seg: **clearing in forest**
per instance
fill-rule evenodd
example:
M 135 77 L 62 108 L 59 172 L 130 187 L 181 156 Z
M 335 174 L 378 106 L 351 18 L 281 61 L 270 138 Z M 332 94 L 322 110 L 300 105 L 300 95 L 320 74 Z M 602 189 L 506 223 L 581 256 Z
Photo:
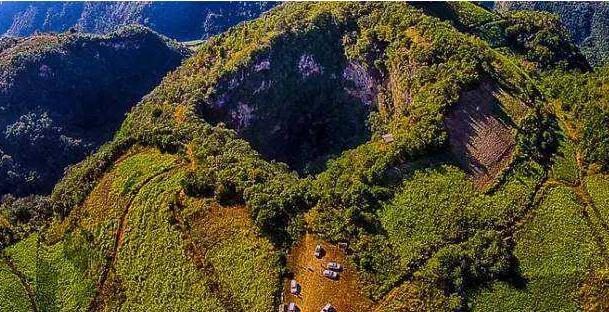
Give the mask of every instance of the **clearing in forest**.
M 291 251 L 288 257 L 288 266 L 294 275 L 294 279 L 300 284 L 301 290 L 298 296 L 290 294 L 289 280 L 285 280 L 284 291 L 284 303 L 295 302 L 302 312 L 317 312 L 329 302 L 340 312 L 360 312 L 371 311 L 373 307 L 373 302 L 365 297 L 362 292 L 362 287 L 359 282 L 356 270 L 349 263 L 344 253 L 336 246 L 327 243 L 311 234 L 307 234 Z M 344 266 L 337 280 L 331 280 L 323 276 L 322 273 L 327 263 L 332 261 L 337 262 Z M 325 251 L 322 258 L 318 260 L 314 255 L 314 251 L 317 244 L 321 245 Z

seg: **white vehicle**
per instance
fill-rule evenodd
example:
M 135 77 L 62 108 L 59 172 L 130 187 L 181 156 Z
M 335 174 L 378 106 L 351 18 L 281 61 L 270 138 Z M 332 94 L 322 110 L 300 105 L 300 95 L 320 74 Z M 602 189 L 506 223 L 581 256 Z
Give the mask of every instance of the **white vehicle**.
M 314 256 L 319 259 L 322 258 L 323 251 L 323 247 L 322 249 L 321 245 L 316 245 L 315 252 L 314 251 Z
M 331 304 L 327 304 L 319 311 L 322 312 L 336 312 L 336 310 Z
M 334 280 L 338 278 L 339 274 L 337 272 L 329 270 L 324 270 L 323 272 L 323 276 L 328 277 L 326 278 L 332 279 Z
M 299 293 L 299 285 L 296 280 L 294 280 L 294 279 L 290 281 L 290 293 L 294 295 L 298 295 Z
M 289 303 L 288 305 L 287 312 L 299 312 L 300 310 L 296 305 L 295 303 Z
M 327 265 L 327 269 L 335 271 L 341 271 L 343 269 L 342 265 L 336 262 L 329 262 Z

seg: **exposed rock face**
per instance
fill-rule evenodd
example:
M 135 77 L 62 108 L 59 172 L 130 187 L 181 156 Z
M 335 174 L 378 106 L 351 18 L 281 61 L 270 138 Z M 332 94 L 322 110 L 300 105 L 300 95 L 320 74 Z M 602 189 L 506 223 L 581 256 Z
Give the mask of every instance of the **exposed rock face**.
M 298 69 L 303 79 L 313 76 L 319 75 L 323 73 L 323 67 L 319 64 L 315 60 L 313 55 L 307 54 L 303 54 L 300 58 L 298 65 Z
M 110 138 L 121 122 L 126 112 L 145 94 L 158 84 L 166 72 L 176 67 L 188 53 L 185 49 L 175 46 L 149 30 L 139 26 L 128 28 L 104 37 L 72 34 L 34 36 L 8 42 L 0 52 L 0 195 L 9 192 L 19 195 L 48 191 L 63 173 L 64 167 L 82 159 L 102 143 Z
M 107 33 L 127 24 L 139 24 L 149 27 L 158 32 L 178 40 L 191 40 L 205 38 L 218 33 L 237 23 L 254 18 L 275 5 L 271 2 L 184 2 L 180 3 L 174 2 L 4 2 L 0 4 L 0 35 L 19 36 L 26 36 L 37 32 L 63 32 L 72 27 L 90 33 Z
M 377 83 L 361 64 L 350 62 L 344 70 L 343 74 L 343 78 L 353 82 L 353 86 L 347 86 L 346 89 L 349 94 L 361 100 L 365 104 L 369 106 L 373 106 L 377 95 Z
M 259 55 L 249 66 L 227 77 L 216 89 L 216 93 L 202 109 L 204 118 L 212 122 L 223 122 L 234 129 L 267 158 L 284 162 L 300 172 L 309 173 L 318 171 L 327 158 L 347 148 L 354 147 L 370 135 L 366 120 L 374 105 L 376 94 L 373 80 L 363 66 L 345 61 L 339 41 L 325 43 L 337 48 L 336 55 L 323 55 L 314 50 L 301 47 L 278 44 L 268 51 Z M 309 40 L 306 34 L 298 36 L 300 40 Z

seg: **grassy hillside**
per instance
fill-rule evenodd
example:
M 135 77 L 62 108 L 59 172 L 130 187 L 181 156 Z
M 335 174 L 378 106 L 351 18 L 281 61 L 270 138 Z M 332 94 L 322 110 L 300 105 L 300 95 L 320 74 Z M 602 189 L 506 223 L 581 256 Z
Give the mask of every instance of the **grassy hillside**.
M 309 242 L 346 243 L 348 252 L 339 257 L 349 261 L 345 282 L 319 286 L 336 293 L 356 287 L 362 292 L 348 294 L 374 311 L 441 311 L 527 309 L 551 312 L 555 306 L 572 309 L 602 306 L 607 263 L 605 256 L 604 158 L 586 145 L 604 146 L 603 119 L 599 118 L 585 92 L 573 103 L 564 93 L 564 83 L 593 84 L 590 96 L 604 91 L 601 77 L 598 83 L 575 46 L 563 38 L 563 31 L 556 19 L 546 14 L 526 13 L 503 17 L 468 3 L 446 4 L 452 11 L 430 6 L 398 3 L 290 3 L 207 41 L 130 112 L 114 139 L 86 160 L 70 168 L 48 199 L 55 218 L 40 231 L 23 229 L 12 209 L 4 210 L 6 241 L 4 278 L 13 285 L 15 299 L 41 306 L 71 306 L 91 310 L 182 310 L 194 307 L 204 311 L 271 311 L 280 303 L 283 279 L 292 276 L 289 267 L 307 260 Z M 78 283 L 59 283 L 60 288 L 35 284 L 51 271 L 60 280 L 81 273 Z M 42 249 L 57 257 L 51 268 L 30 272 L 23 263 L 47 260 Z M 319 311 L 318 300 L 302 299 L 302 311 Z M 308 268 L 296 268 L 296 276 L 306 276 Z M 571 125 L 576 119 L 591 126 Z M 573 119 L 574 113 L 590 117 Z
M 227 223 L 225 218 L 229 212 L 219 211 L 213 202 L 191 198 L 180 191 L 187 164 L 178 157 L 151 149 L 136 148 L 131 150 L 102 177 L 85 202 L 71 213 L 69 218 L 55 224 L 45 231 L 45 238 L 35 234 L 4 251 L 6 263 L 14 263 L 32 289 L 34 303 L 39 309 L 68 311 L 95 310 L 181 310 L 195 308 L 202 311 L 225 311 L 230 310 L 271 311 L 278 280 L 276 250 L 267 240 L 258 236 L 245 216 Z M 5 279 L 13 278 L 7 290 L 18 297 L 23 291 L 23 284 L 5 269 Z M 242 208 L 223 208 L 237 211 Z

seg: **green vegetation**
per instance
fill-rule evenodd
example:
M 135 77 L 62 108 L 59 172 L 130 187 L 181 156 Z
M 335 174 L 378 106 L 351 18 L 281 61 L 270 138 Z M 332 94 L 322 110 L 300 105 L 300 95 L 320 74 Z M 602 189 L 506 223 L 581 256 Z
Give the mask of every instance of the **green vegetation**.
M 4 259 L 0 264 L 0 309 L 8 311 L 16 311 L 20 312 L 31 311 L 31 304 L 25 289 L 18 276 L 11 269 Z
M 34 298 L 32 298 L 36 306 L 48 311 L 85 311 L 94 291 L 93 281 L 84 274 L 89 268 L 89 258 L 90 254 L 89 245 L 85 238 L 77 234 L 69 235 L 63 242 L 50 246 L 41 245 L 39 234 L 35 234 L 4 251 L 6 255 L 15 266 L 16 270 L 23 274 L 26 282 L 32 290 Z M 24 293 L 24 284 L 19 282 L 12 284 L 11 292 L 15 294 Z
M 271 311 L 279 301 L 286 252 L 305 230 L 331 243 L 345 242 L 366 293 L 381 311 L 451 310 L 551 310 L 555 303 L 565 310 L 576 310 L 582 302 L 592 307 L 602 289 L 607 212 L 604 147 L 606 136 L 604 71 L 591 72 L 581 55 L 569 41 L 557 20 L 550 15 L 526 12 L 496 14 L 469 3 L 434 4 L 370 3 L 292 3 L 281 5 L 259 19 L 234 28 L 199 45 L 197 51 L 130 112 L 114 139 L 81 163 L 69 169 L 48 200 L 56 213 L 54 222 L 24 241 L 30 229 L 21 232 L 6 251 L 32 281 L 42 281 L 32 289 L 41 306 L 63 305 L 92 310 L 136 310 Z M 490 120 L 504 125 L 510 149 L 496 150 L 497 141 L 477 145 L 492 130 Z M 477 111 L 490 101 L 497 102 L 486 114 L 472 115 L 451 128 L 449 118 L 469 104 Z M 496 161 L 499 172 L 470 172 L 454 149 L 464 148 L 469 163 Z M 58 259 L 36 272 L 26 262 L 41 250 L 43 260 Z M 9 205 L 2 217 L 10 229 L 15 228 L 18 206 Z M 61 279 L 79 276 L 78 283 L 52 284 L 50 276 Z M 573 85 L 582 87 L 575 93 L 565 91 Z
M 161 175 L 155 178 L 148 184 L 142 187 L 131 204 L 127 217 L 124 242 L 117 255 L 116 273 L 124 290 L 125 301 L 120 303 L 121 308 L 129 310 L 148 310 L 153 309 L 157 311 L 195 309 L 205 311 L 223 311 L 221 305 L 212 295 L 203 273 L 196 270 L 193 263 L 186 260 L 179 232 L 173 229 L 167 221 L 168 202 L 179 189 L 180 174 L 171 173 L 170 175 Z
M 522 2 L 512 2 L 494 3 L 497 11 L 502 12 L 509 10 L 528 10 L 543 11 L 557 15 L 564 26 L 570 33 L 575 44 L 577 44 L 590 63 L 595 66 L 599 66 L 606 65 L 609 55 L 609 45 L 605 39 L 609 33 L 609 22 L 608 18 L 609 6 L 605 3 L 601 2 L 571 3 L 535 1 Z
M 10 193 L 16 196 L 49 193 L 64 173 L 64 168 L 85 158 L 112 137 L 112 133 L 120 126 L 126 112 L 158 83 L 165 74 L 179 65 L 180 61 L 190 53 L 186 48 L 141 26 L 128 26 L 102 36 L 70 32 L 58 34 L 40 34 L 30 37 L 7 40 L 0 56 L 0 109 L 3 113 L 0 119 L 1 136 L 0 143 L 0 195 Z
M 608 101 L 609 75 L 609 68 L 601 68 L 593 72 L 586 73 L 574 72 L 566 74 L 561 71 L 554 72 L 548 75 L 545 80 L 549 95 L 555 100 L 554 108 L 565 124 L 566 131 L 569 136 L 576 144 L 577 151 L 581 153 L 588 167 L 600 167 L 605 170 L 609 167 L 609 143 L 608 139 L 609 111 Z
M 476 311 L 557 311 L 578 311 L 576 302 L 578 285 L 582 280 L 587 269 L 591 266 L 599 265 L 599 251 L 594 244 L 593 234 L 582 214 L 583 207 L 578 204 L 574 193 L 564 186 L 550 190 L 542 204 L 533 213 L 531 217 L 515 235 L 515 248 L 514 253 L 519 262 L 519 276 L 508 282 L 498 282 L 476 296 L 472 309 Z

